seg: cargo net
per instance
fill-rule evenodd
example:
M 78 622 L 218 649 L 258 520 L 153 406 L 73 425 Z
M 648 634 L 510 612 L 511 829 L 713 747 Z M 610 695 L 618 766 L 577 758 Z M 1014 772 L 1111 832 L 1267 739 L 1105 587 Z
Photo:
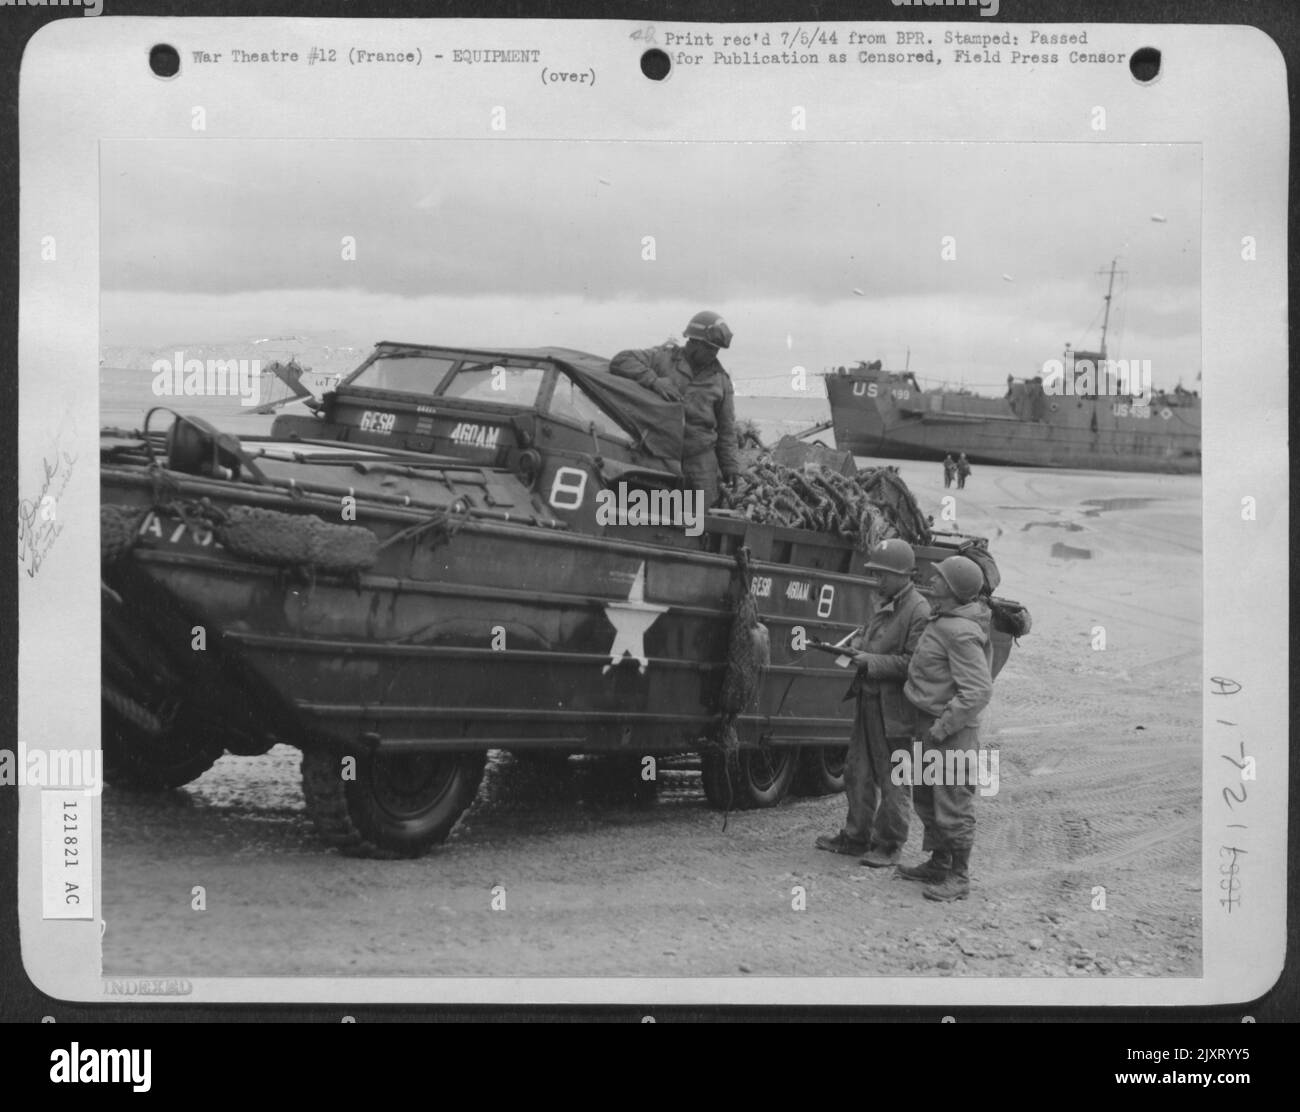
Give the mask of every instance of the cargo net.
M 721 690 L 722 738 L 725 747 L 734 748 L 737 741 L 734 730 L 735 717 L 751 709 L 756 700 L 763 672 L 770 664 L 770 638 L 768 629 L 759 619 L 758 605 L 751 589 L 752 575 L 748 548 L 737 551 L 734 583 L 735 593 L 732 624 L 729 636 L 727 666 Z
M 734 595 L 732 623 L 728 643 L 727 665 L 720 692 L 720 717 L 716 742 L 722 748 L 726 765 L 726 801 L 723 826 L 725 832 L 733 800 L 733 786 L 739 774 L 739 739 L 736 729 L 737 719 L 755 706 L 764 671 L 770 666 L 770 636 L 768 628 L 760 621 L 757 603 L 752 592 L 752 574 L 749 549 L 741 547 L 735 555 L 735 571 L 732 584 Z
M 930 543 L 931 535 L 929 522 L 895 467 L 885 466 L 860 470 L 849 476 L 812 463 L 796 469 L 779 464 L 769 455 L 763 455 L 742 472 L 731 491 L 724 496 L 721 507 L 738 511 L 748 520 L 761 524 L 771 524 L 814 531 L 845 537 L 864 553 L 883 540 L 897 536 L 916 546 Z

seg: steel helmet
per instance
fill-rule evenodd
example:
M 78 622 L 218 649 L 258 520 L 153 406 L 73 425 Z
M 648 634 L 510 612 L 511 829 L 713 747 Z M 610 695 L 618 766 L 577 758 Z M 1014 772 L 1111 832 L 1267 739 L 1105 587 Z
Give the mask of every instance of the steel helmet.
M 984 574 L 975 562 L 961 556 L 952 556 L 935 565 L 934 571 L 942 577 L 953 594 L 962 602 L 971 601 L 977 596 L 984 585 Z
M 729 348 L 734 334 L 718 312 L 702 311 L 694 315 L 683 332 L 683 336 L 689 339 L 697 339 L 723 349 Z
M 910 575 L 915 568 L 915 557 L 911 546 L 904 540 L 897 538 L 891 538 L 878 543 L 870 552 L 864 566 L 868 570 L 878 570 Z

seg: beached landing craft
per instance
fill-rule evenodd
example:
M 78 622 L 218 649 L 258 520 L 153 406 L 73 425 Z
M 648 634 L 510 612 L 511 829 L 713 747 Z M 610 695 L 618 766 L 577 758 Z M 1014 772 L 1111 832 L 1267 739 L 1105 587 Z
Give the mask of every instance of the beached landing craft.
M 1125 363 L 1115 375 L 1116 362 L 1107 358 L 1106 337 L 1115 271 L 1112 265 L 1099 351 L 1066 351 L 1057 375 L 1017 381 L 1010 377 L 1004 398 L 982 397 L 965 391 L 923 390 L 912 373 L 883 370 L 880 361 L 839 368 L 824 376 L 837 446 L 869 458 L 941 460 L 946 454 L 964 452 L 972 463 L 1140 471 L 1201 472 L 1201 411 L 1199 394 L 1180 388 L 1164 393 L 1124 393 L 1142 369 Z
M 303 415 L 280 415 L 270 437 L 234 439 L 193 418 L 147 417 L 141 431 L 104 429 L 101 438 L 104 747 L 109 779 L 157 788 L 179 786 L 204 772 L 224 752 L 258 755 L 280 741 L 301 747 L 307 809 L 325 840 L 350 851 L 414 856 L 444 838 L 476 792 L 489 748 L 653 755 L 701 751 L 706 795 L 717 806 L 765 806 L 793 789 L 814 793 L 841 789 L 843 750 L 851 728 L 846 672 L 805 640 L 839 641 L 867 618 L 870 604 L 862 550 L 850 536 L 748 520 L 737 510 L 666 525 L 607 520 L 615 490 L 627 507 L 679 493 L 682 408 L 609 373 L 606 360 L 564 349 L 489 351 L 382 343 L 352 375 Z M 957 551 L 984 554 L 979 539 L 932 532 L 896 473 L 882 471 L 854 527 L 913 542 L 922 580 L 932 563 Z M 996 637 L 996 665 L 1005 661 L 1015 625 L 1004 622 Z

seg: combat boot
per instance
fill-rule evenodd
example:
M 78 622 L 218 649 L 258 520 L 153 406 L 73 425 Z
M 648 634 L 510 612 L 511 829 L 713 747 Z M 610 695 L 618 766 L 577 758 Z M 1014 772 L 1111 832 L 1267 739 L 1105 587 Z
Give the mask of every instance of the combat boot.
M 856 841 L 849 838 L 845 831 L 841 830 L 838 834 L 831 836 L 819 836 L 815 842 L 816 848 L 830 852 L 851 856 L 860 856 L 868 847 L 866 841 Z
M 922 890 L 925 897 L 932 900 L 948 901 L 968 898 L 969 891 L 968 864 L 971 851 L 969 847 L 952 849 L 951 869 L 942 881 L 928 885 Z
M 943 881 L 948 875 L 951 865 L 951 853 L 946 849 L 935 849 L 928 860 L 915 866 L 899 866 L 895 874 L 905 879 L 929 883 L 937 883 Z

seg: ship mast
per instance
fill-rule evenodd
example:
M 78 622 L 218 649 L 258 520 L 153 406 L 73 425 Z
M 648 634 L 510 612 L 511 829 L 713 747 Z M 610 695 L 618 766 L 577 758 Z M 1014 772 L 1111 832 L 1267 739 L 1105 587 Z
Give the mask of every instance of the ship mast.
M 1117 258 L 1113 258 L 1109 274 L 1108 289 L 1104 299 L 1105 303 L 1104 317 L 1101 331 L 1100 354 L 1104 361 L 1107 357 L 1106 340 L 1109 317 L 1112 301 L 1113 288 L 1116 271 Z

